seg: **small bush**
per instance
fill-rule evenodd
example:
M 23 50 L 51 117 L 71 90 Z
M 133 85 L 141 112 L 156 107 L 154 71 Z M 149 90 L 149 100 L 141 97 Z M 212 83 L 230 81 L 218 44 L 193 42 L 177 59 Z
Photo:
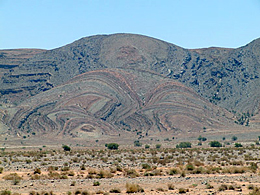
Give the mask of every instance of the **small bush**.
M 210 184 L 209 183 L 206 185 L 206 189 L 213 189 L 214 187 Z
M 113 176 L 113 175 L 110 171 L 106 170 L 100 170 L 98 174 L 97 175 L 98 178 L 112 178 Z
M 224 184 L 220 184 L 222 185 L 218 188 L 219 191 L 223 191 L 228 190 L 228 186 Z
M 100 186 L 100 182 L 98 181 L 94 181 L 93 184 L 93 186 Z
M 14 180 L 12 181 L 17 180 L 22 180 L 22 176 L 21 178 L 17 173 L 10 173 L 10 174 L 3 177 L 3 179 L 8 180 Z
M 192 171 L 196 168 L 192 165 L 194 164 L 190 164 L 190 163 L 186 165 L 186 170 L 191 171 Z
M 254 185 L 253 184 L 249 184 L 248 187 L 249 190 L 253 190 L 254 189 Z
M 5 191 L 1 191 L 0 195 L 11 195 L 11 191 L 3 190 Z
M 177 145 L 176 144 L 176 148 L 191 148 L 191 143 L 189 142 L 182 142 Z
M 65 150 L 63 151 L 71 151 L 71 148 L 69 146 L 65 145 L 64 145 L 61 147 Z
M 87 191 L 84 191 L 80 194 L 83 195 L 91 195 L 91 193 Z
M 119 144 L 115 143 L 110 143 L 105 145 L 108 149 L 113 150 L 117 150 L 119 146 Z
M 121 193 L 121 190 L 118 188 L 114 188 L 109 191 L 111 193 Z
M 125 171 L 125 175 L 128 176 L 130 176 L 132 178 L 139 177 L 139 175 L 136 171 L 135 169 L 126 169 Z
M 145 149 L 149 149 L 150 147 L 150 145 L 146 144 L 145 147 Z
M 209 143 L 210 147 L 222 147 L 222 144 L 220 142 L 216 141 L 212 141 Z
M 253 170 L 251 171 L 255 173 L 258 167 L 257 163 L 251 162 L 249 168 L 251 170 Z
M 158 149 L 161 148 L 161 144 L 156 144 L 156 148 Z
M 186 175 L 185 171 L 182 171 L 180 177 L 186 177 Z
M 155 189 L 159 192 L 163 192 L 166 191 L 162 188 L 160 187 Z
M 254 187 L 252 192 L 248 194 L 251 195 L 259 195 L 260 193 L 260 188 L 256 187 Z
M 0 174 L 2 174 L 4 169 L 3 167 L 0 167 Z
M 235 147 L 243 147 L 241 143 L 235 143 Z
M 238 138 L 235 136 L 233 136 L 232 139 L 234 141 L 236 141 Z
M 34 170 L 34 174 L 41 174 L 41 169 L 39 168 L 35 168 Z
M 142 145 L 142 144 L 139 140 L 135 140 L 137 141 L 134 141 L 134 146 L 137 147 L 141 147 Z
M 151 170 L 151 166 L 149 164 L 145 163 L 146 164 L 142 164 L 142 169 Z
M 198 138 L 199 141 L 206 141 L 208 139 L 206 137 L 202 137 L 201 134 Z
M 167 187 L 168 185 L 168 190 L 174 190 L 175 186 L 172 184 L 168 184 Z
M 144 189 L 139 186 L 138 184 L 131 184 L 127 183 L 126 186 L 126 193 L 131 193 L 144 192 Z
M 69 185 L 71 186 L 75 186 L 76 185 L 76 181 L 71 181 L 73 182 Z
M 81 191 L 80 190 L 76 190 L 75 193 L 75 195 L 77 195 L 81 194 Z
M 189 189 L 180 188 L 179 191 L 180 194 L 189 192 Z
M 174 168 L 173 168 L 169 170 L 169 175 L 174 175 L 179 173 L 178 169 Z

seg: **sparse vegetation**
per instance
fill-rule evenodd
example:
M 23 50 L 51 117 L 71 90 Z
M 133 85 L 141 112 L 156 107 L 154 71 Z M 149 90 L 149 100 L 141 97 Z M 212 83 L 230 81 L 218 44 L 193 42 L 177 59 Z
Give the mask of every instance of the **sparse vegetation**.
M 142 188 L 137 184 L 133 184 L 127 183 L 126 186 L 126 193 L 131 193 L 144 192 L 144 189 Z
M 165 176 L 180 175 L 175 178 L 181 178 L 186 177 L 188 182 L 191 174 L 223 174 L 227 175 L 232 174 L 238 175 L 246 173 L 257 175 L 259 172 L 258 164 L 259 158 L 257 154 L 258 148 L 246 147 L 234 147 L 210 148 L 206 143 L 204 148 L 193 147 L 195 148 L 162 148 L 158 149 L 154 148 L 137 148 L 112 150 L 108 149 L 93 150 L 87 149 L 87 150 L 59 151 L 50 150 L 40 151 L 38 150 L 34 152 L 28 151 L 18 152 L 20 153 L 5 152 L 0 158 L 2 166 L 16 167 L 19 162 L 24 163 L 25 166 L 30 167 L 30 170 L 26 173 L 19 172 L 19 175 L 15 172 L 4 175 L 3 180 L 11 180 L 12 185 L 19 185 L 20 179 L 30 179 L 32 182 L 42 180 L 40 181 L 51 180 L 49 181 L 73 179 L 68 186 L 77 187 L 81 184 L 76 183 L 76 179 L 93 179 L 89 185 L 96 189 L 95 192 L 106 193 L 99 190 L 94 186 L 100 186 L 100 178 L 124 177 L 131 182 L 131 178 L 139 177 L 146 178 L 157 176 Z M 212 185 L 207 183 L 204 188 L 207 189 L 215 188 L 221 191 L 230 190 L 241 190 L 234 184 Z M 168 190 L 178 190 L 181 188 L 176 184 L 167 185 L 168 189 L 162 186 L 153 189 L 159 192 L 164 192 Z M 116 186 L 111 186 L 111 193 L 117 193 L 114 191 L 119 190 Z M 84 193 L 84 189 L 80 189 L 80 194 Z M 192 188 L 196 188 L 195 184 L 188 187 Z M 102 182 L 102 188 L 107 182 Z M 38 164 L 40 168 L 34 168 Z M 30 160 L 30 164 L 26 163 Z
M 178 144 L 177 143 L 176 148 L 191 148 L 191 145 L 193 145 L 189 142 L 182 142 Z
M 222 147 L 222 144 L 220 142 L 216 141 L 212 141 L 209 143 L 210 147 Z
M 65 150 L 63 151 L 71 151 L 71 148 L 69 146 L 65 145 L 64 145 L 61 147 Z
M 117 150 L 119 146 L 119 144 L 115 143 L 110 143 L 105 145 L 108 149 L 113 150 Z

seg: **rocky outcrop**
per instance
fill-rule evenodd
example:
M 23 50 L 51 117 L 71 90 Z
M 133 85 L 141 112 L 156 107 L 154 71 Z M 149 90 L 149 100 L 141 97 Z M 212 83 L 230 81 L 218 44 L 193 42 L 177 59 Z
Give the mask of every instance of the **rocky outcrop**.
M 74 137 L 109 135 L 117 134 L 121 131 L 127 131 L 131 132 L 140 131 L 140 136 L 145 136 L 160 132 L 169 133 L 194 132 L 203 131 L 203 128 L 214 129 L 224 128 L 228 125 L 234 125 L 231 114 L 223 109 L 221 109 L 200 97 L 191 89 L 185 86 L 180 83 L 154 73 L 142 70 L 130 70 L 126 71 L 117 69 L 94 71 L 76 76 L 68 82 L 31 98 L 25 101 L 14 109 L 10 109 L 7 113 L 9 117 L 7 123 L 11 124 L 12 129 L 18 131 L 25 133 L 37 132 L 37 134 L 52 133 L 59 135 L 68 135 Z

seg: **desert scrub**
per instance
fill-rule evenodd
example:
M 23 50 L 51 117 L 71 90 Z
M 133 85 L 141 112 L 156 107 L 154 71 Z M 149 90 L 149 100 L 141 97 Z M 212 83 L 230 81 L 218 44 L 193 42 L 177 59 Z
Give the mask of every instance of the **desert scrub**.
M 125 169 L 124 175 L 127 176 L 131 177 L 132 178 L 139 177 L 139 175 L 135 169 Z
M 219 191 L 223 191 L 228 190 L 228 186 L 225 184 L 221 184 L 218 189 Z
M 2 192 L 1 190 L 0 195 L 11 195 L 11 191 L 5 190 L 3 191 Z
M 194 171 L 192 171 L 192 174 L 201 174 L 205 173 L 205 169 L 202 167 L 198 167 L 197 169 L 196 167 Z
M 4 169 L 3 167 L 0 167 L 0 174 L 2 174 Z
M 189 189 L 180 188 L 179 191 L 180 194 L 189 192 Z
M 126 193 L 131 193 L 144 192 L 144 189 L 137 184 L 134 184 L 126 183 Z
M 171 168 L 168 172 L 169 175 L 174 175 L 179 173 L 179 170 L 175 168 Z
M 172 184 L 168 184 L 167 187 L 168 185 L 168 190 L 174 190 L 175 186 Z
M 195 168 L 193 164 L 190 163 L 186 165 L 186 170 L 191 171 L 193 171 Z
M 81 194 L 82 195 L 91 195 L 91 193 L 85 190 L 86 191 L 82 191 Z
M 41 169 L 39 168 L 35 168 L 34 170 L 34 174 L 41 174 Z
M 100 182 L 98 181 L 94 181 L 93 184 L 93 186 L 100 186 Z
M 121 190 L 118 188 L 113 188 L 108 192 L 113 193 L 121 193 Z
M 14 185 L 17 185 L 20 181 L 21 179 L 22 181 L 22 177 L 21 177 L 16 173 L 10 173 L 10 174 L 3 177 L 3 179 L 8 180 L 12 180 Z
M 106 170 L 99 170 L 101 171 L 97 174 L 97 178 L 109 178 L 113 177 L 113 175 L 110 171 Z
M 144 164 L 142 164 L 142 169 L 148 170 L 152 170 L 150 165 L 146 163 Z

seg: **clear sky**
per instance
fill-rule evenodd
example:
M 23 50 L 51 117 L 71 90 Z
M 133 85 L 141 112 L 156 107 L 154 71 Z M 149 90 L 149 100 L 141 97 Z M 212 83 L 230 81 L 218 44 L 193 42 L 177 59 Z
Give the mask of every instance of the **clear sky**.
M 99 34 L 126 33 L 130 33 L 141 34 L 153 37 L 178 45 L 185 48 L 198 48 L 215 46 L 224 47 L 240 47 L 260 37 L 260 0 L 0 0 L 0 49 L 23 48 L 37 48 L 50 49 L 62 46 L 72 42 L 82 37 Z

